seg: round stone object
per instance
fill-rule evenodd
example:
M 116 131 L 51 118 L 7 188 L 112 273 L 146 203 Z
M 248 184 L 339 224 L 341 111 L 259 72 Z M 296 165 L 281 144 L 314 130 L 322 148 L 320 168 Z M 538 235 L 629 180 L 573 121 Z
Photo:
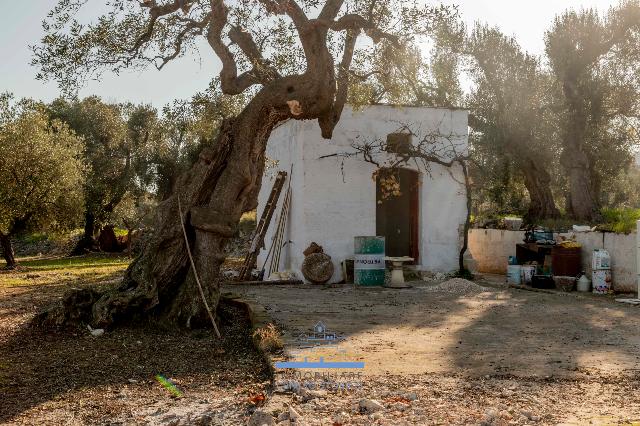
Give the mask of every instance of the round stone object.
M 307 256 L 306 256 L 301 268 L 304 277 L 309 281 L 316 284 L 324 284 L 331 278 L 334 272 L 334 267 L 330 256 L 323 253 L 313 253 Z

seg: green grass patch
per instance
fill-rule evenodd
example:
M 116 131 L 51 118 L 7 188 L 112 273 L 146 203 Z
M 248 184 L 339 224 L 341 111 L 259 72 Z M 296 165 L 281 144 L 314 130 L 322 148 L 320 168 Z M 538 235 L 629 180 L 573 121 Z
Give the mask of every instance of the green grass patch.
M 130 261 L 130 259 L 126 257 L 103 256 L 95 255 L 91 255 L 87 256 L 83 256 L 56 258 L 45 259 L 19 260 L 21 266 L 36 270 L 46 270 L 69 269 L 123 265 L 127 265 Z
M 117 238 L 118 237 L 125 237 L 128 235 L 128 231 L 126 229 L 118 228 L 114 228 L 114 232 Z
M 93 254 L 84 256 L 49 258 L 26 258 L 18 259 L 20 268 L 10 271 L 0 271 L 0 287 L 53 285 L 78 286 L 100 284 L 121 277 L 131 260 L 127 257 Z M 5 265 L 1 262 L 0 269 Z
M 636 223 L 640 218 L 640 209 L 626 208 L 618 208 L 616 209 L 603 209 L 602 213 L 604 224 L 598 227 L 600 230 L 627 234 L 634 232 L 637 226 Z

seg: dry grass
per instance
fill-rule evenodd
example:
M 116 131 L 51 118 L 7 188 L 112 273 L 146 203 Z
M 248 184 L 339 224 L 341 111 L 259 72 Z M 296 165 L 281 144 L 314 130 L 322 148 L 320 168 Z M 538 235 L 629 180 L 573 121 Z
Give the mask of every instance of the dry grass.
M 275 352 L 282 349 L 284 345 L 279 331 L 274 324 L 269 324 L 264 327 L 255 330 L 253 336 L 260 348 L 265 351 L 270 352 Z

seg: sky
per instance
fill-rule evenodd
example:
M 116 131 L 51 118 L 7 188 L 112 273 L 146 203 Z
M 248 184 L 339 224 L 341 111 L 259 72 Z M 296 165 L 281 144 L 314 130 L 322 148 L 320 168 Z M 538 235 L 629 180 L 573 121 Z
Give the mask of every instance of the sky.
M 206 89 L 211 79 L 219 69 L 219 63 L 206 44 L 202 43 L 198 53 L 169 64 L 161 71 L 151 68 L 145 71 L 124 72 L 119 75 L 105 74 L 100 82 L 90 82 L 80 90 L 80 96 L 98 95 L 109 101 L 131 101 L 137 103 L 147 103 L 160 107 L 176 99 L 185 99 L 197 92 Z M 56 97 L 59 93 L 55 83 L 44 83 L 35 79 L 37 70 L 30 65 L 31 53 L 29 46 L 38 43 L 43 34 L 41 24 L 55 0 L 0 0 L 3 12 L 0 18 L 0 92 L 11 91 L 18 97 L 28 97 L 48 101 Z M 506 35 L 514 35 L 524 49 L 531 53 L 542 54 L 544 49 L 544 32 L 550 25 L 555 15 L 569 8 L 595 8 L 604 11 L 618 2 L 613 0 L 539 0 L 535 1 L 513 0 L 445 0 L 444 3 L 458 5 L 462 18 L 469 24 L 479 21 L 500 27 Z M 98 12 L 95 5 L 102 2 L 90 1 L 88 7 L 94 7 L 93 13 Z

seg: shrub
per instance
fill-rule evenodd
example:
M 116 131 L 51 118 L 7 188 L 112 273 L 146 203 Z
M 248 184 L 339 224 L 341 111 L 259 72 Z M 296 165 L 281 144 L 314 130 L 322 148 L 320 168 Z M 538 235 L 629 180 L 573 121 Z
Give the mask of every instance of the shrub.
M 618 208 L 616 209 L 603 209 L 602 214 L 605 224 L 599 228 L 602 230 L 626 234 L 636 231 L 636 223 L 640 218 L 640 209 L 626 208 Z
M 264 327 L 256 329 L 253 335 L 254 340 L 256 341 L 261 350 L 268 352 L 274 352 L 283 348 L 284 346 L 281 338 L 280 333 L 274 324 L 269 324 Z

